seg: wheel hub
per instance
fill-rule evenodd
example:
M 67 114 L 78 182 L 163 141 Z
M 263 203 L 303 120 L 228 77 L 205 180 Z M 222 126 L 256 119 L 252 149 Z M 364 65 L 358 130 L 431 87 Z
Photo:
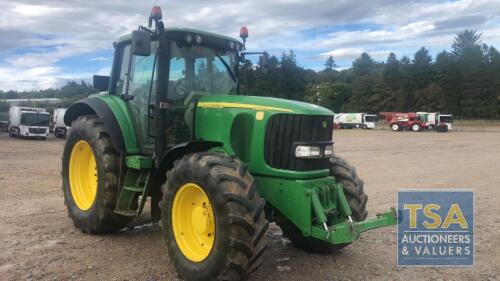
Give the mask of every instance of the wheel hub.
M 177 245 L 186 258 L 194 262 L 201 262 L 209 256 L 215 240 L 215 219 L 213 210 L 207 195 L 201 187 L 194 183 L 185 183 L 176 193 L 172 207 L 172 228 Z
M 95 199 L 97 191 L 97 183 L 98 179 L 97 174 L 97 167 L 95 157 L 89 143 L 83 140 L 79 140 L 73 147 L 70 158 L 69 169 L 69 178 L 70 188 L 73 200 L 79 209 L 83 211 L 90 209 Z
M 201 206 L 196 206 L 193 210 L 191 218 L 191 223 L 195 231 L 200 235 L 206 234 L 209 228 L 211 223 L 211 219 L 206 208 L 205 208 Z

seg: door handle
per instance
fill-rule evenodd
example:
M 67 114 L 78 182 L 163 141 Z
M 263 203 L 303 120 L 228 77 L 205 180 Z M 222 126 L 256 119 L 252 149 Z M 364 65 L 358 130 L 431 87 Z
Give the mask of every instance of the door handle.
M 154 118 L 154 114 L 155 108 L 156 108 L 154 104 L 149 104 L 148 109 L 148 115 L 149 119 L 153 119 Z

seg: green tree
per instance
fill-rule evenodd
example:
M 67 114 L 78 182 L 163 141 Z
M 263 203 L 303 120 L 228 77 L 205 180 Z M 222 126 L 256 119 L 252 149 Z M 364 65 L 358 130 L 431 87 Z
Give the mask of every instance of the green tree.
M 476 49 L 476 48 L 480 47 L 482 34 L 477 32 L 476 30 L 464 30 L 464 31 L 457 33 L 452 46 L 453 54 L 458 57 L 464 56 L 468 52 L 472 49 Z
M 393 90 L 397 89 L 401 86 L 401 82 L 400 63 L 397 58 L 395 54 L 391 52 L 388 57 L 386 63 L 384 67 L 383 76 L 384 82 L 387 86 Z
M 280 63 L 278 84 L 281 90 L 280 96 L 287 99 L 298 100 L 303 100 L 304 95 L 305 91 L 305 73 L 303 68 L 297 65 L 296 56 L 294 52 L 291 50 L 287 53 L 283 53 L 281 57 Z
M 376 66 L 376 64 L 370 56 L 366 53 L 362 53 L 360 57 L 355 60 L 352 65 L 353 65 L 353 69 L 354 73 L 357 77 L 362 77 L 360 76 L 366 75 L 375 70 Z
M 356 80 L 352 87 L 352 95 L 348 103 L 344 108 L 349 111 L 360 112 L 365 112 L 376 113 L 382 111 L 389 111 L 393 110 L 395 102 L 394 96 L 391 96 L 389 92 L 385 88 L 382 75 L 374 71 L 373 73 L 364 75 Z
M 481 34 L 474 30 L 465 30 L 457 34 L 452 45 L 452 51 L 455 62 L 454 66 L 459 71 L 459 75 L 460 80 L 454 81 L 461 86 L 456 97 L 460 114 L 465 117 L 472 118 L 489 118 L 495 115 L 495 110 L 490 106 L 495 104 L 496 95 L 493 89 L 487 86 L 493 83 L 494 78 L 489 71 L 488 47 L 481 42 Z
M 425 47 L 421 47 L 415 54 L 414 56 L 412 70 L 412 77 L 413 87 L 416 89 L 422 89 L 428 86 L 432 80 L 433 76 L 432 58 L 428 51 Z
M 327 70 L 334 71 L 332 70 L 338 67 L 335 60 L 334 59 L 331 55 L 330 55 L 326 61 L 325 64 L 325 70 Z
M 4 94 L 5 99 L 17 99 L 21 98 L 19 94 L 17 92 L 13 91 L 9 91 Z
M 339 83 L 331 83 L 309 84 L 306 90 L 305 101 L 310 103 L 317 104 L 318 100 L 318 91 L 319 93 L 320 101 L 320 105 L 324 107 L 328 108 L 335 112 L 341 112 L 342 106 L 346 104 L 349 100 L 352 94 L 352 89 L 350 84 L 337 82 Z
M 443 98 L 441 106 L 442 110 L 456 114 L 461 114 L 461 104 L 462 78 L 461 72 L 457 69 L 455 60 L 453 54 L 445 51 L 443 51 L 436 56 L 436 61 L 434 65 L 435 76 L 434 78 L 436 82 L 442 89 Z

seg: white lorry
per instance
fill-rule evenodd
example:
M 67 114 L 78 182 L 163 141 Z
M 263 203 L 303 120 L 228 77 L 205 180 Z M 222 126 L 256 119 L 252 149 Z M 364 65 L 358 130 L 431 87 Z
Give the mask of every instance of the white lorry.
M 39 138 L 44 139 L 48 136 L 49 130 L 50 115 L 45 109 L 41 108 L 32 108 L 28 107 L 12 106 L 9 112 L 9 123 L 8 128 L 9 136 L 14 137 L 24 137 Z
M 58 109 L 54 109 L 53 120 L 53 128 L 54 136 L 58 138 L 65 138 L 67 134 L 67 132 L 69 128 L 65 125 L 64 121 L 64 117 L 66 110 L 66 108 L 56 108 Z
M 440 114 L 439 117 L 439 124 L 446 124 L 448 128 L 448 130 L 452 130 L 453 116 L 450 114 Z
M 362 113 L 336 113 L 334 116 L 334 123 L 337 127 L 345 129 L 360 128 L 368 129 L 372 129 L 376 128 L 377 116 L 372 114 Z

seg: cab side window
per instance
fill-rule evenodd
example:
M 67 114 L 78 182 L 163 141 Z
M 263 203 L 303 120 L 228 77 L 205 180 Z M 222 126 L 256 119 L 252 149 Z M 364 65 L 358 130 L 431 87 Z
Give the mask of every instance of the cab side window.
M 153 82 L 153 89 L 152 93 L 155 93 L 154 89 L 156 77 L 153 77 L 155 73 L 155 55 L 154 53 L 149 56 L 133 56 L 132 61 L 132 67 L 130 75 L 128 94 L 134 96 L 134 98 L 143 98 L 149 96 L 150 91 L 151 82 Z
M 128 69 L 130 58 L 130 45 L 125 45 L 122 49 L 121 63 L 120 68 L 120 74 L 116 84 L 116 93 L 120 95 L 125 94 L 125 85 L 127 81 L 127 77 Z

